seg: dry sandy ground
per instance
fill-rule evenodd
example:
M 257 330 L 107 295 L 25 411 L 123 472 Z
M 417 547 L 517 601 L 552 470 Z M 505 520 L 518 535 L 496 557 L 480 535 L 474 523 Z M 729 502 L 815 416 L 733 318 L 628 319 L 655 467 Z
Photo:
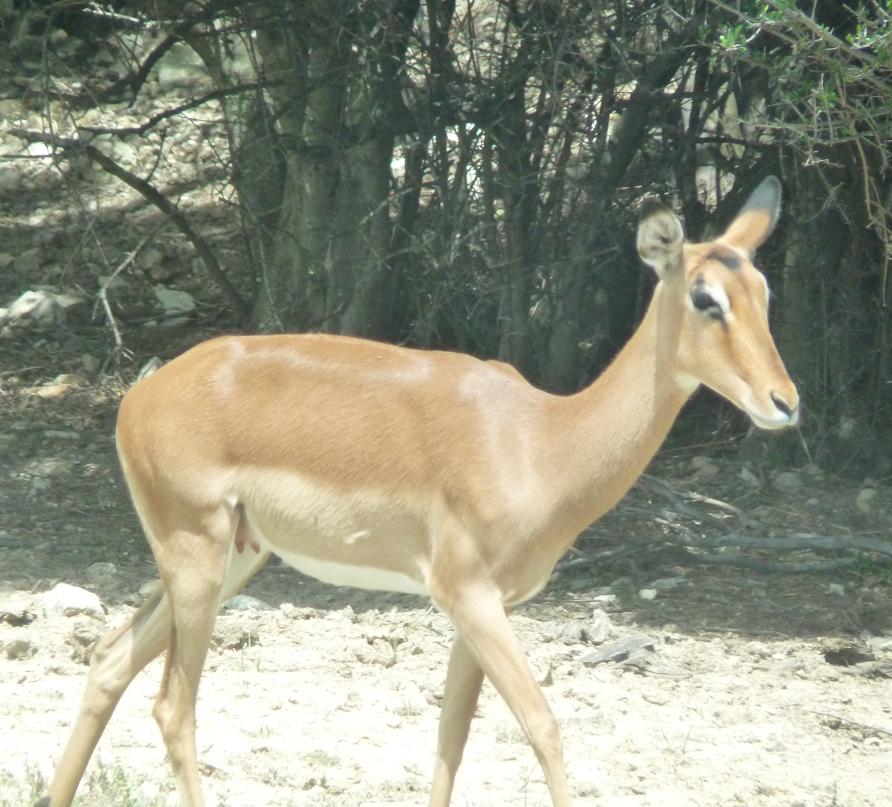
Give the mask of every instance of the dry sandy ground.
M 734 631 L 695 632 L 637 627 L 620 605 L 614 604 L 612 639 L 644 634 L 656 639 L 656 651 L 639 668 L 611 663 L 588 666 L 579 660 L 593 649 L 587 633 L 593 611 L 592 595 L 561 580 L 513 621 L 561 724 L 576 803 L 614 807 L 712 807 L 716 805 L 887 806 L 892 800 L 892 684 L 883 666 L 892 659 L 892 641 L 873 641 L 875 662 L 845 667 L 828 663 L 825 653 L 833 640 L 755 637 Z M 262 573 L 249 592 L 273 605 L 269 610 L 222 613 L 203 681 L 199 709 L 199 750 L 209 805 L 363 805 L 424 803 L 435 743 L 438 707 L 451 631 L 447 619 L 418 599 L 329 589 L 275 565 Z M 89 636 L 119 620 L 132 606 L 116 605 L 104 621 L 85 617 L 41 616 L 26 626 L 0 625 L 0 648 L 22 637 L 33 646 L 21 658 L 0 660 L 0 805 L 25 805 L 51 771 L 76 709 L 86 670 L 71 638 L 74 631 Z M 162 664 L 155 662 L 135 681 L 119 707 L 91 765 L 81 805 L 164 805 L 177 803 L 160 736 L 150 714 Z M 484 690 L 455 795 L 455 805 L 548 805 L 542 775 L 511 714 L 488 685 Z M 665 609 L 698 583 L 659 594 Z

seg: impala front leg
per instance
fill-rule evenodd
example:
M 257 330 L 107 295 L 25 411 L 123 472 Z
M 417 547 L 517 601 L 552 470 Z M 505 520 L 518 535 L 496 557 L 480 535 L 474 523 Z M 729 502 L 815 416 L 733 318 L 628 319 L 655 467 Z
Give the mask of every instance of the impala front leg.
M 512 710 L 533 749 L 542 768 L 554 807 L 572 807 L 558 725 L 546 700 L 528 665 L 522 649 L 512 629 L 499 594 L 489 586 L 472 586 L 458 591 L 450 591 L 442 598 L 435 596 L 435 600 L 452 619 L 463 645 L 467 646 L 479 666 Z

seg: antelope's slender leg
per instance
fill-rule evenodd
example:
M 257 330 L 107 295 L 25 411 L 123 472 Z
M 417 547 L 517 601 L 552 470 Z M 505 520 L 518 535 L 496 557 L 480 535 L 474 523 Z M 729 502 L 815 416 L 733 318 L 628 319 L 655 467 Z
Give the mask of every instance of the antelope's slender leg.
M 463 642 L 467 645 L 483 672 L 504 699 L 516 717 L 533 749 L 542 768 L 554 807 L 570 807 L 571 801 L 558 725 L 546 700 L 527 663 L 525 655 L 514 633 L 499 595 L 495 591 L 481 590 L 481 586 L 470 586 L 451 593 L 448 603 L 439 602 L 451 618 Z
M 37 803 L 43 807 L 68 807 L 98 741 L 124 691 L 139 671 L 167 648 L 174 630 L 170 600 L 160 584 L 151 597 L 123 624 L 99 640 L 92 656 L 90 670 L 79 712 L 67 744 L 57 765 L 49 791 L 49 798 Z M 227 569 L 220 599 L 224 599 L 238 592 L 268 559 L 269 554 L 250 551 L 243 554 L 233 553 Z M 216 613 L 216 597 L 210 611 Z
M 195 739 L 195 710 L 198 688 L 220 602 L 239 589 L 267 560 L 269 554 L 243 545 L 236 550 L 236 543 L 243 529 L 241 508 L 222 507 L 193 519 L 195 526 L 191 529 L 177 529 L 167 533 L 156 554 L 173 616 L 170 644 L 161 685 L 153 713 L 161 731 L 175 775 L 183 804 L 189 807 L 201 807 L 204 803 L 200 784 Z M 177 560 L 177 564 L 165 564 L 167 552 Z
M 456 635 L 451 650 L 447 673 L 440 720 L 436 761 L 429 803 L 431 807 L 444 807 L 449 804 L 457 770 L 460 763 L 483 680 L 483 672 L 470 650 L 460 636 Z
M 123 624 L 100 639 L 93 652 L 87 682 L 74 728 L 56 768 L 49 792 L 49 803 L 53 807 L 67 807 L 71 802 L 78 784 L 99 739 L 125 689 L 141 669 L 164 650 L 169 639 L 171 623 L 169 604 L 160 585 L 150 599 L 145 603 Z

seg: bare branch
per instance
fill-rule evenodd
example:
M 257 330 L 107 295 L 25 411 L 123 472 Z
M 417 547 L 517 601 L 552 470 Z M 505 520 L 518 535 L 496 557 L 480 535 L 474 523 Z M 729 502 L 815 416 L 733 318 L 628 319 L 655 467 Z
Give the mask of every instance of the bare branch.
M 229 302 L 237 316 L 243 320 L 247 318 L 249 311 L 248 306 L 227 276 L 207 242 L 193 226 L 186 216 L 158 190 L 146 181 L 124 168 L 94 146 L 75 139 L 63 138 L 30 130 L 14 129 L 10 133 L 29 142 L 43 142 L 65 151 L 85 154 L 91 160 L 135 190 L 172 220 L 180 231 L 194 247 L 206 270 Z

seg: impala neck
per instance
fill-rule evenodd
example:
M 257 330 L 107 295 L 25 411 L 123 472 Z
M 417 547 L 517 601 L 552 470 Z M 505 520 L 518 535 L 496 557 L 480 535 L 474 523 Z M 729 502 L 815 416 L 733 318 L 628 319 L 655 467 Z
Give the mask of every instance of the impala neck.
M 554 435 L 556 458 L 564 470 L 554 476 L 565 484 L 564 504 L 574 521 L 572 529 L 583 529 L 616 504 L 643 471 L 662 443 L 682 406 L 698 386 L 677 376 L 675 361 L 679 322 L 677 309 L 670 299 L 671 290 L 660 282 L 640 327 L 605 372 L 586 389 L 561 401 L 562 412 L 557 421 L 562 430 L 560 435 Z

